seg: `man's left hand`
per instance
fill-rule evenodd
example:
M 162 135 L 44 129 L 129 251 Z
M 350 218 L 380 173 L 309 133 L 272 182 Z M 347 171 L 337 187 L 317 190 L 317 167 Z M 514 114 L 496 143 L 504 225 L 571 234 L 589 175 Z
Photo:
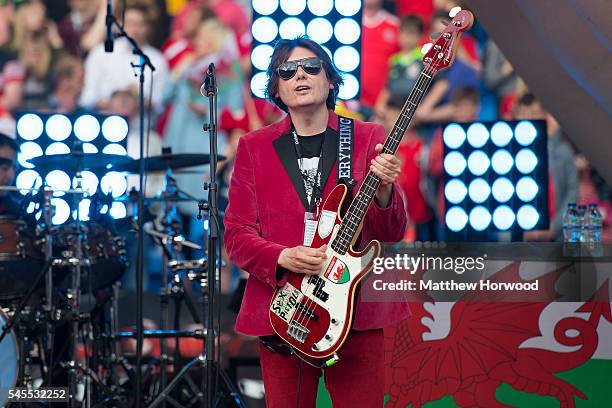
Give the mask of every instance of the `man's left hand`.
M 379 153 L 371 162 L 370 169 L 372 171 L 381 179 L 381 184 L 376 193 L 376 198 L 380 206 L 384 207 L 388 206 L 391 199 L 392 189 L 392 183 L 396 180 L 400 173 L 401 169 L 401 160 L 393 154 L 381 153 L 383 147 L 382 143 L 375 146 L 375 151 Z

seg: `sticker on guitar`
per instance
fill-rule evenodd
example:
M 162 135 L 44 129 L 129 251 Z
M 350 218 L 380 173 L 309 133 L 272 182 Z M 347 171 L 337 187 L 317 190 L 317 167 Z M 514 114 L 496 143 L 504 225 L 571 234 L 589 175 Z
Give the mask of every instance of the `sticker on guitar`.
M 303 294 L 296 288 L 290 284 L 288 282 L 278 293 L 272 302 L 272 306 L 271 310 L 288 324 L 303 296 Z
M 327 210 L 323 210 L 319 221 L 318 228 L 318 233 L 321 238 L 327 238 L 332 231 L 335 224 L 335 221 L 337 216 L 337 212 Z
M 324 276 L 330 281 L 336 284 L 344 284 L 350 280 L 350 275 L 349 270 L 345 263 L 341 260 L 335 256 L 333 256 L 327 268 L 324 273 Z

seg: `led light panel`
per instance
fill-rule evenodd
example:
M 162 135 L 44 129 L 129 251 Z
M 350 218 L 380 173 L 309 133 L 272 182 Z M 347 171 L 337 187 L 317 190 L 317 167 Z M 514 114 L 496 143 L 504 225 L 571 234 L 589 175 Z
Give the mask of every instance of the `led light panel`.
M 546 125 L 542 120 L 475 122 L 469 123 L 450 123 L 443 128 L 441 136 L 444 151 L 443 164 L 444 193 L 446 208 L 446 226 L 451 235 L 451 239 L 469 239 L 470 235 L 486 240 L 486 231 L 522 231 L 548 228 L 549 223 L 548 204 L 548 167 Z
M 299 36 L 306 35 L 324 48 L 343 77 L 344 83 L 340 88 L 337 98 L 347 100 L 359 98 L 361 65 L 361 16 L 362 0 L 251 0 L 253 15 L 251 30 L 253 41 L 251 55 L 252 71 L 251 69 L 250 90 L 255 97 L 264 98 L 268 78 L 266 73 L 270 60 L 272 46 L 278 39 L 292 39 Z
M 79 181 L 76 176 L 60 166 L 55 169 L 38 169 L 28 160 L 45 155 L 69 154 L 76 149 L 80 149 L 87 154 L 95 153 L 128 155 L 126 149 L 129 130 L 128 121 L 123 116 L 90 114 L 78 115 L 71 115 L 28 112 L 18 115 L 16 123 L 17 141 L 20 147 L 18 154 L 19 171 L 16 177 L 16 184 L 21 194 L 26 195 L 31 188 L 38 189 L 45 183 L 53 192 L 52 205 L 54 209 L 53 224 L 62 224 L 78 217 L 84 221 L 88 221 L 90 200 L 86 198 L 77 203 L 65 191 L 79 186 Z M 81 171 L 80 185 L 88 196 L 101 192 L 110 194 L 115 200 L 119 200 L 126 194 L 127 180 L 124 174 L 104 169 L 94 171 L 86 170 Z M 116 218 L 125 216 L 126 211 L 123 203 L 116 201 L 111 208 L 110 215 Z M 35 215 L 40 220 L 40 205 L 32 202 L 26 209 Z

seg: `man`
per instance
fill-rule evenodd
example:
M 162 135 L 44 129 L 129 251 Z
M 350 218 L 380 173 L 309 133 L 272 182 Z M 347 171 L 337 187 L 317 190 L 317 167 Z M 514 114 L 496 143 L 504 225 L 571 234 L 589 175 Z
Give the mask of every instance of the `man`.
M 259 348 L 268 408 L 293 406 L 314 407 L 321 371 L 288 354 L 281 340 L 275 336 L 268 318 L 268 308 L 275 288 L 281 286 L 290 273 L 319 274 L 326 256 L 325 247 L 313 248 L 303 246 L 305 213 L 314 211 L 318 195 L 324 200 L 337 183 L 335 162 L 338 140 L 338 117 L 333 111 L 336 95 L 342 81 L 325 51 L 317 44 L 305 38 L 282 40 L 276 45 L 268 71 L 267 93 L 276 105 L 289 114 L 281 121 L 245 135 L 239 140 L 229 192 L 229 204 L 225 217 L 225 246 L 230 257 L 236 265 L 250 274 L 240 312 L 236 324 L 236 330 L 245 334 L 262 337 L 267 345 Z M 384 375 L 383 356 L 383 327 L 405 318 L 408 313 L 406 304 L 386 303 L 367 303 L 358 301 L 352 330 L 339 352 L 340 363 L 326 369 L 325 382 L 335 406 L 381 407 L 383 402 Z M 364 219 L 361 242 L 366 243 L 375 238 L 387 242 L 396 242 L 402 238 L 407 220 L 403 195 L 396 182 L 401 166 L 400 159 L 388 154 L 380 154 L 386 134 L 381 126 L 355 120 L 354 128 L 353 177 L 357 182 L 354 194 L 370 169 L 383 180 Z M 294 136 L 302 153 L 298 155 Z
M 133 49 L 126 38 L 115 39 L 113 53 L 105 53 L 103 44 L 100 44 L 92 50 L 85 61 L 85 83 L 80 103 L 84 106 L 90 108 L 106 109 L 113 92 L 120 90 L 132 90 L 138 93 L 139 83 L 139 69 L 131 67 L 131 63 L 140 64 L 140 58 L 133 54 Z M 147 38 L 150 26 L 147 17 L 147 10 L 139 6 L 133 5 L 126 8 L 124 26 L 126 33 L 133 38 L 140 48 L 150 59 L 156 70 L 153 75 L 147 67 L 145 74 L 144 94 L 147 101 L 151 101 L 154 111 L 154 115 L 160 113 L 162 108 L 162 97 L 168 76 L 168 65 L 162 53 L 147 43 Z M 150 80 L 153 80 L 152 97 L 150 93 Z
M 12 186 L 15 175 L 16 163 L 16 158 L 18 146 L 14 139 L 0 132 L 0 186 Z M 13 197 L 8 191 L 0 190 L 0 215 L 17 215 L 18 206 Z
M 382 8 L 382 0 L 364 0 L 363 5 L 362 32 L 362 78 L 368 79 L 361 83 L 361 101 L 363 112 L 371 111 L 374 107 L 380 92 L 386 87 L 389 70 L 389 60 L 392 55 L 399 51 L 398 39 L 400 22 L 398 18 Z
M 76 57 L 70 56 L 63 56 L 53 68 L 51 85 L 52 87 L 52 93 L 48 98 L 48 109 L 52 112 L 72 114 L 81 114 L 85 113 L 78 102 L 83 89 L 84 69 L 82 61 Z

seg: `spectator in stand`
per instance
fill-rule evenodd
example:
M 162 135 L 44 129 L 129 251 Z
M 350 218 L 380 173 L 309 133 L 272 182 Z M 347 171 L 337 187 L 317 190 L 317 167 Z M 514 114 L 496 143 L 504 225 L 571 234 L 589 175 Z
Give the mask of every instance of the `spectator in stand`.
M 443 149 L 442 128 L 438 127 L 436 131 L 428 152 L 425 171 L 427 175 L 426 179 L 423 184 L 423 189 L 426 199 L 431 207 L 436 209 L 436 214 L 440 225 L 444 225 L 444 221 L 445 205 L 443 187 Z M 479 94 L 476 88 L 466 87 L 456 89 L 448 106 L 450 112 L 448 116 L 449 121 L 458 122 L 471 122 L 477 120 L 477 115 L 480 107 Z M 437 240 L 442 241 L 444 236 L 443 229 L 438 231 Z
M 483 77 L 485 85 L 488 89 L 496 93 L 498 100 L 498 108 L 499 116 L 504 119 L 508 119 L 514 114 L 512 110 L 516 95 L 515 93 L 518 78 L 511 65 L 494 42 L 489 38 L 486 47 L 484 65 Z
M 211 62 L 215 63 L 216 68 L 218 91 L 217 97 L 218 111 L 222 112 L 226 107 L 234 111 L 243 109 L 243 77 L 237 58 L 238 52 L 234 37 L 224 24 L 216 18 L 209 18 L 200 24 L 194 42 L 194 53 L 186 58 L 173 70 L 171 79 L 166 90 L 166 100 L 174 105 L 167 126 L 165 135 L 165 144 L 171 147 L 174 153 L 209 153 L 208 136 L 202 131 L 202 124 L 209 121 L 209 100 L 200 94 L 200 88 L 207 69 Z M 186 192 L 199 197 L 203 196 L 202 181 L 199 177 L 177 175 L 177 181 Z M 218 133 L 218 152 L 224 152 L 227 146 L 227 140 L 223 132 Z M 192 214 L 195 209 L 193 205 L 180 206 L 183 212 Z M 206 173 L 207 169 L 203 167 L 201 172 Z
M 193 42 L 199 27 L 202 22 L 209 18 L 215 17 L 214 12 L 209 8 L 203 7 L 195 3 L 196 5 L 188 14 L 183 17 L 181 25 L 177 26 L 171 34 L 171 37 L 165 41 L 161 49 L 168 62 L 170 70 L 174 69 L 186 55 L 190 55 L 194 51 Z
M 45 107 L 50 89 L 50 82 L 52 67 L 64 52 L 62 48 L 63 44 L 55 23 L 47 18 L 47 9 L 41 0 L 32 0 L 19 7 L 15 14 L 14 32 L 10 47 L 12 51 L 16 53 L 20 62 L 26 70 L 26 75 L 23 90 L 23 101 L 22 108 L 38 110 Z
M 141 58 L 133 54 L 132 46 L 124 37 L 114 40 L 114 53 L 105 53 L 104 44 L 100 44 L 91 51 L 85 62 L 85 87 L 81 99 L 81 104 L 91 109 L 106 109 L 112 94 L 118 90 L 131 90 L 137 93 L 139 87 L 138 68 L 133 68 L 130 63 L 139 64 Z M 150 27 L 146 10 L 139 6 L 128 6 L 125 11 L 124 29 L 134 40 L 149 58 L 155 69 L 153 75 L 147 67 L 145 73 L 144 93 L 147 100 L 152 104 L 154 115 L 159 114 L 162 109 L 162 96 L 168 77 L 168 65 L 163 55 L 160 51 L 148 44 L 147 37 Z M 149 94 L 150 90 L 151 80 L 153 80 L 153 86 L 152 95 Z
M 382 0 L 364 0 L 362 12 L 362 46 L 361 85 L 361 97 L 362 113 L 367 117 L 371 116 L 380 93 L 385 87 L 389 70 L 389 60 L 392 55 L 399 51 L 398 39 L 399 31 L 399 19 L 382 8 Z
M 170 17 L 168 15 L 166 9 L 166 0 L 127 0 L 127 8 L 133 7 L 138 7 L 146 11 L 146 16 L 149 23 L 149 29 L 147 37 L 149 44 L 156 48 L 160 49 L 162 45 L 169 36 Z M 126 0 L 121 0 L 117 5 L 115 15 L 119 16 L 122 11 L 122 7 Z
M 479 72 L 475 67 L 474 59 L 465 57 L 472 54 L 471 52 L 461 51 L 465 48 L 463 39 L 468 35 L 464 34 L 458 50 L 457 55 L 452 65 L 447 69 L 437 74 L 433 81 L 430 90 L 424 98 L 415 115 L 415 122 L 424 123 L 439 123 L 451 121 L 457 110 L 450 101 L 451 96 L 455 94 L 456 90 L 463 88 L 469 88 L 480 89 L 480 83 Z M 430 36 L 443 31 L 446 23 L 449 19 L 446 11 L 440 11 L 435 14 L 431 23 L 431 31 Z M 468 42 L 468 44 L 473 43 L 475 46 L 475 42 Z
M 237 43 L 240 55 L 242 69 L 246 73 L 250 72 L 250 56 L 249 56 L 252 40 L 250 32 L 250 20 L 247 16 L 243 7 L 236 0 L 190 0 L 179 12 L 175 17 L 172 24 L 171 31 L 173 34 L 177 31 L 181 31 L 185 21 L 193 11 L 199 7 L 203 7 L 211 9 L 220 21 L 233 32 Z
M 105 21 L 107 0 L 68 0 L 68 4 L 70 8 L 70 13 L 61 20 L 58 25 L 59 34 L 63 40 L 65 49 L 71 54 L 80 58 L 84 58 L 89 51 L 103 40 L 104 32 L 101 27 L 101 24 L 94 24 L 99 20 Z
M 426 148 L 422 139 L 414 129 L 409 128 L 403 138 L 396 155 L 402 160 L 402 168 L 397 181 L 405 194 L 407 210 L 409 217 L 409 223 L 404 239 L 408 241 L 416 240 L 421 241 L 431 241 L 436 239 L 436 225 L 435 220 L 421 189 L 423 154 Z M 388 98 L 384 124 L 388 134 L 391 131 L 405 102 L 405 98 L 396 95 Z
M 549 241 L 562 240 L 562 217 L 569 203 L 576 203 L 578 198 L 579 179 L 572 148 L 563 135 L 559 124 L 551 114 L 547 112 L 533 94 L 527 93 L 518 99 L 515 109 L 515 119 L 545 119 L 547 123 L 548 141 L 549 185 L 549 200 L 550 226 L 549 230 L 529 231 L 524 234 L 524 239 L 528 241 Z
M 180 28 L 176 30 L 172 33 L 172 37 L 167 40 L 162 47 L 162 51 L 169 64 L 170 70 L 174 70 L 182 61 L 185 57 L 189 58 L 193 55 L 194 49 L 193 42 L 199 27 L 202 22 L 209 18 L 215 17 L 214 12 L 209 8 L 197 6 L 187 15 L 186 15 Z M 171 113 L 172 107 L 170 103 L 166 105 L 164 110 L 158 121 L 156 128 L 160 134 L 165 134 L 167 123 Z
M 399 31 L 399 39 L 400 51 L 392 55 L 389 61 L 389 71 L 387 85 L 380 93 L 377 100 L 375 110 L 378 117 L 384 119 L 389 100 L 399 101 L 406 100 L 418 78 L 423 67 L 422 60 L 422 54 L 419 45 L 422 39 L 423 31 L 423 21 L 417 16 L 410 15 L 402 18 Z
M 397 0 L 397 15 L 401 17 L 409 15 L 414 15 L 419 17 L 423 22 L 427 22 L 425 29 L 429 30 L 429 22 L 435 10 L 434 5 L 432 0 Z
M 13 4 L 9 2 L 0 2 L 0 47 L 2 47 L 9 43 L 11 39 L 11 34 L 14 15 L 14 11 Z
M 220 209 L 225 210 L 228 203 L 228 194 L 231 176 L 233 172 L 233 166 L 239 140 L 242 136 L 250 131 L 250 120 L 246 111 L 239 111 L 233 112 L 226 108 L 220 115 L 220 127 L 227 136 L 228 142 L 225 151 L 221 153 L 226 157 L 226 160 L 219 164 L 218 171 L 220 175 L 220 186 L 219 190 L 220 194 Z
M 52 112 L 69 113 L 83 113 L 83 109 L 79 106 L 78 102 L 83 89 L 84 77 L 84 69 L 82 61 L 76 57 L 70 55 L 66 55 L 60 59 L 54 67 L 51 78 L 52 90 L 52 94 L 49 96 L 47 109 Z
M 12 52 L 4 50 L 0 50 L 0 133 L 11 135 L 15 135 L 15 121 L 12 114 L 22 105 L 23 91 L 23 86 L 25 81 L 26 73 L 25 69 L 22 64 L 18 61 L 16 54 Z

